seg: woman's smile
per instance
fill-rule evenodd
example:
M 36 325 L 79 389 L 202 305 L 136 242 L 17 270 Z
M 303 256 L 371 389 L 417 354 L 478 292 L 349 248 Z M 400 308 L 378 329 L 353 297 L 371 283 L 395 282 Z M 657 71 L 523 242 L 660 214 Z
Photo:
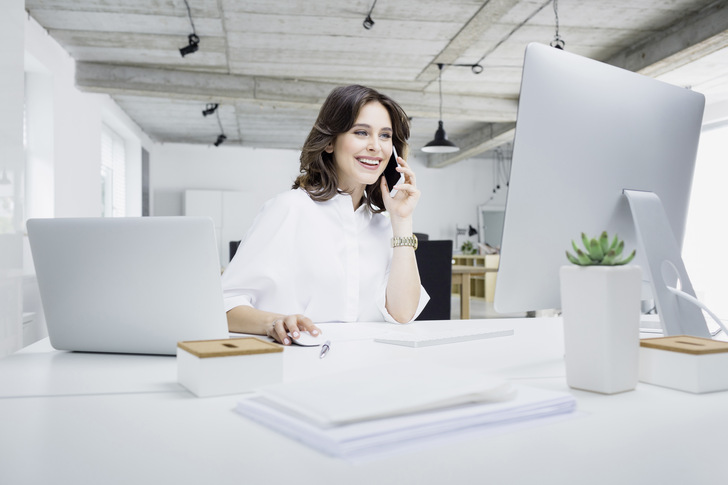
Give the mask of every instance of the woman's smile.
M 357 161 L 366 169 L 370 170 L 374 170 L 378 169 L 381 163 L 382 159 L 378 157 L 370 157 L 356 157 Z

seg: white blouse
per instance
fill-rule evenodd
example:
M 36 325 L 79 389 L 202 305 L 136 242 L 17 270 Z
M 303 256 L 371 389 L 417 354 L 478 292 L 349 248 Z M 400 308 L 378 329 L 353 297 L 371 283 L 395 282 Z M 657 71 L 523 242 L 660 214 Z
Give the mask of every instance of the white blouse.
M 257 216 L 222 277 L 225 311 L 241 305 L 251 306 L 260 310 L 286 314 L 302 314 L 319 323 L 341 321 L 383 321 L 396 322 L 385 309 L 385 296 L 392 254 L 391 242 L 392 230 L 389 218 L 381 214 L 374 214 L 363 204 L 354 212 L 350 195 L 341 194 L 325 202 L 314 202 L 302 188 L 282 193 L 265 204 Z M 419 305 L 413 319 L 419 315 L 430 298 L 421 286 Z

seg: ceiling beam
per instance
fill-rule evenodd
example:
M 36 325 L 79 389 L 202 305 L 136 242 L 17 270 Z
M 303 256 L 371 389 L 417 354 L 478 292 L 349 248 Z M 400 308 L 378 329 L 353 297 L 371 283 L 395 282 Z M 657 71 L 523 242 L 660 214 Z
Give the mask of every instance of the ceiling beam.
M 652 77 L 659 76 L 728 46 L 728 1 L 719 0 L 705 7 L 692 16 L 684 18 L 663 31 L 648 37 L 610 58 L 606 62 L 615 66 Z
M 327 96 L 338 84 L 324 82 L 283 79 L 141 67 L 84 62 L 77 62 L 76 67 L 76 84 L 79 89 L 90 92 L 99 92 L 115 95 L 126 95 L 193 100 L 204 102 L 248 103 L 275 107 L 292 107 L 309 109 L 317 111 Z M 517 100 L 495 97 L 461 95 L 448 95 L 448 119 L 503 122 L 516 120 Z M 410 116 L 438 118 L 438 100 L 418 90 L 379 89 L 399 102 Z
M 475 42 L 482 38 L 485 32 L 499 22 L 501 18 L 520 2 L 520 0 L 491 0 L 485 2 L 479 9 L 436 57 L 416 78 L 419 81 L 431 82 L 437 79 L 439 70 L 437 63 L 448 64 L 455 63 Z

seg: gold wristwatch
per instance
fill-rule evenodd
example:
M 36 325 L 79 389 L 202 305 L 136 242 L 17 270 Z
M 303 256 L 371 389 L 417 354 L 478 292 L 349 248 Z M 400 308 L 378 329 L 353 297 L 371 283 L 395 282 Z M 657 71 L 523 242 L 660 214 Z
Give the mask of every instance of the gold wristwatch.
M 411 236 L 403 237 L 392 237 L 392 247 L 405 246 L 411 246 L 415 251 L 418 246 L 418 240 L 415 234 Z

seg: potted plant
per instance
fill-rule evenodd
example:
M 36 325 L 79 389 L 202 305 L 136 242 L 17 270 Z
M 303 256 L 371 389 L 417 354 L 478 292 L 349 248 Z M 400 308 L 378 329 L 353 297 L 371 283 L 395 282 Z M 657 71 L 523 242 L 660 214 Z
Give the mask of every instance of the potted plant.
M 616 236 L 611 241 L 605 230 L 598 238 L 590 238 L 582 232 L 581 239 L 584 247 L 580 248 L 572 241 L 573 254 L 567 250 L 566 257 L 573 264 L 560 267 L 560 279 L 567 382 L 570 387 L 608 394 L 631 390 L 636 387 L 638 375 L 639 327 L 641 293 L 641 269 L 637 266 L 628 264 L 635 256 L 635 250 L 623 258 L 624 242 Z
M 461 246 L 461 250 L 462 254 L 467 255 L 473 255 L 477 253 L 477 249 L 476 249 L 471 241 L 465 241 Z

